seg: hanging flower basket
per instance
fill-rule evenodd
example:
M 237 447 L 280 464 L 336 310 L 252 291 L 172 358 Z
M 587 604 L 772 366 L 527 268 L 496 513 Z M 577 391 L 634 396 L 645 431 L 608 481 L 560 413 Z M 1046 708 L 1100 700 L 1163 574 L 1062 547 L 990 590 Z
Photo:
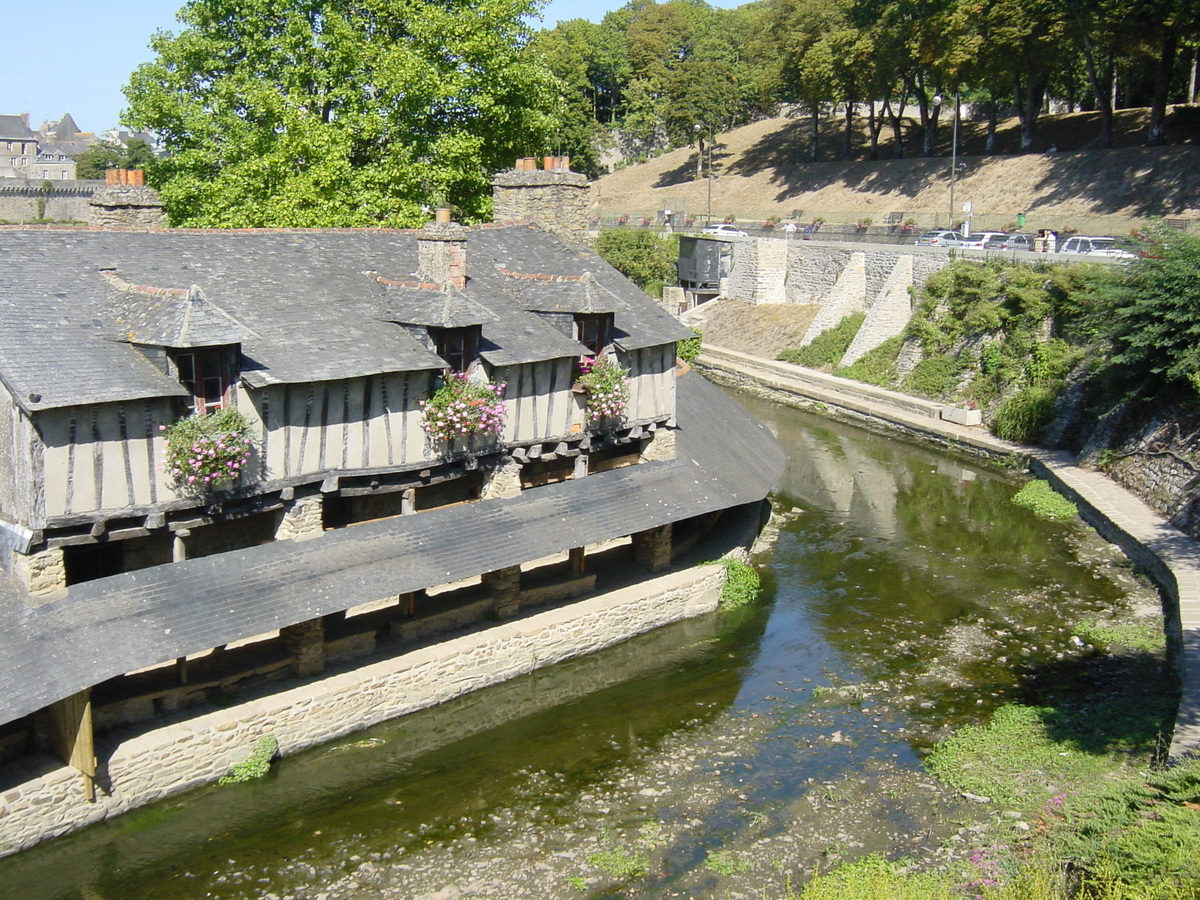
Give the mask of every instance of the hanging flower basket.
M 229 407 L 206 414 L 193 414 L 168 426 L 159 426 L 167 443 L 164 470 L 179 489 L 187 493 L 198 494 L 231 486 L 246 470 L 253 452 L 252 428 L 248 419 L 235 408 Z
M 629 383 L 628 372 L 620 367 L 616 362 L 606 357 L 597 358 L 590 357 L 582 359 L 578 365 L 580 375 L 572 389 L 584 394 L 585 407 L 590 421 L 619 416 L 624 412 L 629 396 Z
M 447 371 L 441 376 L 441 383 L 429 400 L 420 402 L 424 431 L 436 440 L 445 441 L 479 435 L 497 436 L 503 431 L 506 410 L 502 400 L 505 383 L 472 382 L 467 374 Z

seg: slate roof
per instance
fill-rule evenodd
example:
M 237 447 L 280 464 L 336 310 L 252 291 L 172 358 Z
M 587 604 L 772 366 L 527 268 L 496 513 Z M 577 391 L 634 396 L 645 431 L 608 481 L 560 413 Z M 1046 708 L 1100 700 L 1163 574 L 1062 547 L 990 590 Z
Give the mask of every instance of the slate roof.
M 177 230 L 145 231 L 25 230 L 0 228 L 0 378 L 26 410 L 180 394 L 180 387 L 129 345 L 113 339 L 125 322 L 150 334 L 152 315 L 136 322 L 128 305 L 133 296 L 118 297 L 102 270 L 111 269 L 121 281 L 145 288 L 144 297 L 198 286 L 211 306 L 240 327 L 243 354 L 250 363 L 242 378 L 252 386 L 333 380 L 391 372 L 444 368 L 443 361 L 385 315 L 397 312 L 403 298 L 385 283 L 410 281 L 417 267 L 417 233 L 394 231 L 223 231 Z M 483 358 L 496 366 L 583 354 L 584 349 L 535 312 L 529 312 L 512 292 L 511 278 L 501 271 L 577 277 L 589 272 L 615 313 L 614 339 L 621 349 L 632 350 L 685 339 L 692 334 L 591 251 L 573 249 L 532 225 L 468 228 L 465 299 L 494 316 L 483 324 Z
M 72 586 L 66 598 L 35 610 L 0 591 L 0 723 L 8 722 L 110 677 L 343 609 L 354 604 L 472 576 L 553 553 L 764 498 L 783 471 L 785 455 L 768 430 L 734 400 L 693 372 L 678 382 L 678 456 L 676 460 L 632 466 L 526 491 L 512 499 L 480 501 L 342 529 L 307 542 L 282 542 L 133 572 Z
M 28 141 L 35 140 L 35 136 L 21 115 L 0 115 L 0 139 L 7 140 L 19 140 Z

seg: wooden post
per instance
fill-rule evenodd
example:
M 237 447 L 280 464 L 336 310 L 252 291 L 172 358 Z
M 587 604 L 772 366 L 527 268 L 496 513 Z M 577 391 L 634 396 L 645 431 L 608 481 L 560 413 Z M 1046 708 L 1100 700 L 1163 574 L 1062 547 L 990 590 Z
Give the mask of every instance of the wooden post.
M 572 575 L 583 575 L 585 571 L 586 547 L 580 547 L 569 549 L 569 568 Z
M 95 802 L 95 778 L 97 763 L 95 755 L 90 688 L 56 702 L 49 707 L 49 723 L 50 739 L 53 750 L 65 763 L 77 769 L 83 777 L 83 788 L 85 799 L 90 802 Z

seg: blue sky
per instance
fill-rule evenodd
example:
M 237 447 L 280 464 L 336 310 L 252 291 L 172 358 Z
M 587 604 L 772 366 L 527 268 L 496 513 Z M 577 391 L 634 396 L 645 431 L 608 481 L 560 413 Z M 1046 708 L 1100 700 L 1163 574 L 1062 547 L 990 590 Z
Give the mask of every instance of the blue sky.
M 82 130 L 100 132 L 116 125 L 125 100 L 121 90 L 132 70 L 140 63 L 150 60 L 149 39 L 157 29 L 178 30 L 174 16 L 185 0 L 119 0 L 115 3 L 98 0 L 62 0 L 52 3 L 8 3 L 0 29 L 0 114 L 28 113 L 35 129 L 45 120 L 55 120 L 69 111 Z M 626 0 L 550 0 L 543 11 L 543 21 L 548 27 L 558 21 L 579 17 L 599 21 L 607 11 L 620 7 Z M 740 5 L 741 0 L 710 0 L 714 5 L 727 7 Z

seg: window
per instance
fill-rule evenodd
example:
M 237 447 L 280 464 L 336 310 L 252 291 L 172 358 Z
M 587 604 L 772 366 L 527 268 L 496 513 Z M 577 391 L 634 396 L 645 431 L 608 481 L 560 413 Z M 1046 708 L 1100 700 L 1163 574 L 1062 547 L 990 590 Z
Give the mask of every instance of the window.
M 438 354 L 447 364 L 450 369 L 456 372 L 466 372 L 478 355 L 481 330 L 479 325 L 460 328 L 433 329 Z
M 18 161 L 17 157 L 12 157 L 10 163 L 11 166 L 16 167 L 18 163 Z
M 64 180 L 68 178 L 68 173 L 65 169 L 60 172 L 60 179 Z
M 599 315 L 577 315 L 575 319 L 576 341 L 587 346 L 592 356 L 598 356 L 611 341 L 613 314 L 601 314 Z
M 50 171 L 43 168 L 42 173 L 42 178 L 47 181 L 50 177 Z
M 180 353 L 174 357 L 179 381 L 189 392 L 192 398 L 189 406 L 193 412 L 211 412 L 224 407 L 229 403 L 234 370 L 234 352 L 230 347 L 196 349 Z

